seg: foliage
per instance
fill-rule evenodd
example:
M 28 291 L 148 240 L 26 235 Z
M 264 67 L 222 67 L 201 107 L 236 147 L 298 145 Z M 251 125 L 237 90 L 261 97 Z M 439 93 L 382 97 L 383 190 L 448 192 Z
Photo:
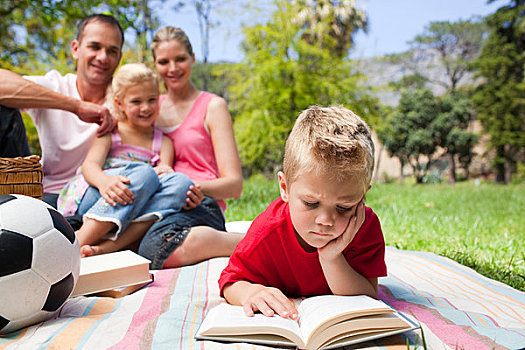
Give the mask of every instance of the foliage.
M 192 6 L 195 10 L 197 17 L 201 42 L 201 52 L 202 58 L 200 70 L 198 71 L 199 75 L 200 88 L 203 90 L 209 91 L 208 84 L 210 69 L 207 67 L 209 55 L 210 37 L 210 29 L 211 29 L 217 26 L 218 22 L 212 20 L 212 10 L 219 5 L 220 0 L 187 0 L 186 2 L 181 0 L 175 8 L 177 9 L 186 5 Z
M 230 87 L 233 83 L 235 73 L 239 64 L 231 63 L 210 63 L 204 64 L 201 62 L 197 61 L 192 70 L 192 81 L 195 87 L 204 91 L 204 86 L 207 86 L 206 91 L 214 93 L 224 98 L 228 101 L 229 97 L 229 91 Z
M 408 163 L 411 167 L 418 183 L 428 182 L 430 167 L 435 159 L 439 157 L 438 148 L 448 155 L 450 171 L 450 182 L 455 182 L 455 157 L 459 157 L 461 165 L 467 169 L 473 156 L 472 149 L 478 138 L 466 130 L 471 113 L 471 107 L 468 98 L 459 92 L 452 92 L 440 98 L 436 98 L 429 89 L 417 89 L 412 91 L 407 89 L 403 92 L 398 106 L 388 119 L 386 127 L 378 131 L 378 135 L 391 156 L 399 158 L 402 166 Z
M 481 121 L 485 132 L 490 135 L 490 146 L 496 153 L 494 164 L 496 172 L 496 182 L 503 183 L 510 183 L 511 175 L 516 166 L 516 162 L 525 162 L 525 18 L 525 0 L 510 0 L 495 13 L 487 17 L 486 21 L 490 32 L 475 66 L 479 74 L 483 79 L 476 92 L 474 98 L 477 108 L 478 114 L 477 118 Z
M 367 30 L 367 18 L 365 13 L 361 10 L 355 7 L 355 1 L 351 0 L 294 0 L 299 12 L 293 18 L 305 30 L 302 34 L 302 40 L 312 45 L 329 49 L 334 56 L 341 57 L 345 57 L 353 44 L 353 40 L 352 36 L 360 29 Z
M 431 22 L 425 29 L 424 33 L 417 36 L 413 41 L 414 47 L 421 49 L 429 49 L 434 50 L 438 53 L 440 63 L 443 65 L 448 81 L 441 84 L 448 90 L 455 90 L 462 79 L 468 71 L 469 65 L 477 56 L 481 48 L 486 30 L 484 24 L 477 19 L 470 20 L 461 20 L 453 23 L 446 21 Z
M 34 124 L 30 116 L 26 113 L 22 113 L 22 114 L 24 125 L 26 129 L 26 134 L 27 136 L 31 154 L 41 155 L 42 154 L 38 136 L 35 125 Z
M 0 43 L 0 65 L 4 68 L 26 74 L 42 73 L 52 68 L 64 72 L 73 70 L 74 66 L 70 54 L 70 45 L 76 34 L 76 23 L 81 19 L 93 13 L 109 13 L 116 17 L 126 32 L 132 36 L 127 39 L 127 44 L 134 49 L 134 54 L 137 61 L 145 61 L 149 54 L 147 39 L 159 25 L 158 19 L 153 15 L 153 6 L 163 4 L 165 0 L 52 0 L 39 1 L 13 0 L 0 2 L 0 12 L 2 19 L 0 26 L 0 35 L 3 39 Z
M 407 182 L 403 185 L 395 184 L 374 184 L 367 195 L 367 203 L 377 214 L 380 219 L 385 238 L 386 244 L 402 249 L 433 252 L 450 258 L 471 267 L 483 275 L 500 281 L 525 292 L 525 218 L 522 214 L 525 206 L 525 184 L 513 184 L 504 187 L 484 182 L 477 185 L 473 182 L 464 182 L 451 186 L 446 184 L 417 186 Z M 266 180 L 260 176 L 245 181 L 243 194 L 239 200 L 228 200 L 228 208 L 225 214 L 228 221 L 239 220 L 252 220 L 270 204 L 279 194 L 276 179 Z
M 246 39 L 243 44 L 245 60 L 236 73 L 237 78 L 231 89 L 231 106 L 235 121 L 236 134 L 241 158 L 248 173 L 260 171 L 272 174 L 280 165 L 286 137 L 300 111 L 314 104 L 342 104 L 352 109 L 370 122 L 371 116 L 377 116 L 375 100 L 368 96 L 366 90 L 359 85 L 360 75 L 354 72 L 351 62 L 332 54 L 338 45 L 328 39 L 312 42 L 304 40 L 306 34 L 315 30 L 295 19 L 296 14 L 301 12 L 301 3 L 278 0 L 275 3 L 277 9 L 268 23 L 254 25 L 244 29 Z M 325 17 L 323 21 L 332 22 L 334 17 Z
M 456 183 L 456 174 L 455 157 L 458 157 L 462 166 L 468 175 L 468 169 L 473 157 L 473 146 L 478 142 L 478 137 L 474 134 L 466 130 L 473 111 L 469 97 L 458 91 L 453 90 L 439 99 L 439 114 L 436 120 L 431 124 L 431 128 L 434 130 L 436 142 L 438 146 L 444 149 L 449 161 L 449 183 Z

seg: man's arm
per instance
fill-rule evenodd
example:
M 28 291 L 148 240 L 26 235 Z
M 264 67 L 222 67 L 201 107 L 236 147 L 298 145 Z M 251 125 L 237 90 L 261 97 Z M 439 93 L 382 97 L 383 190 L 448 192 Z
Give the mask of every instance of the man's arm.
M 28 80 L 13 72 L 4 69 L 0 69 L 0 96 L 0 105 L 12 108 L 45 108 L 65 110 L 75 114 L 84 122 L 95 123 L 100 125 L 97 131 L 97 135 L 101 135 L 113 130 L 116 124 L 116 120 L 105 106 L 100 105 L 80 100 L 60 94 Z

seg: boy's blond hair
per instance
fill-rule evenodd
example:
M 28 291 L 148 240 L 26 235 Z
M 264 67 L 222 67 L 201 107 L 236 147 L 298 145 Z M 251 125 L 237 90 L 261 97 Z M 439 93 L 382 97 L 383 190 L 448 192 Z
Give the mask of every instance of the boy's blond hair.
M 125 120 L 126 116 L 121 111 L 116 104 L 115 97 L 122 101 L 129 87 L 138 84 L 149 81 L 158 89 L 158 79 L 156 74 L 153 70 L 142 63 L 129 63 L 121 66 L 115 74 L 111 84 L 108 88 L 108 95 L 110 99 L 112 110 L 119 120 Z
M 370 184 L 374 165 L 374 145 L 369 127 L 361 118 L 348 109 L 341 106 L 331 106 L 327 107 L 315 105 L 308 108 L 300 114 L 286 142 L 283 166 L 285 177 L 288 184 L 294 182 L 300 174 L 312 171 L 320 174 L 327 175 L 338 181 L 353 177 L 362 178 L 366 190 Z

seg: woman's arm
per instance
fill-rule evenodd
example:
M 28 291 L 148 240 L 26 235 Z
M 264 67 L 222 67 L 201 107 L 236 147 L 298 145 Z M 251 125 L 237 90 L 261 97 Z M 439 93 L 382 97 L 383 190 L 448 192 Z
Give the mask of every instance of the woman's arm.
M 217 179 L 200 182 L 202 194 L 221 200 L 231 198 L 239 198 L 242 192 L 243 181 L 240 161 L 235 140 L 232 120 L 226 104 L 225 100 L 221 98 L 214 98 L 209 102 L 206 118 L 206 123 L 210 133 L 216 160 L 220 177 Z
M 111 146 L 111 134 L 107 134 L 94 140 L 82 165 L 82 173 L 87 182 L 92 186 L 97 188 L 102 196 L 110 205 L 115 206 L 117 202 L 123 205 L 132 203 L 133 199 L 133 194 L 126 184 L 130 182 L 126 177 L 121 175 L 117 176 L 110 176 L 105 174 L 102 169 Z

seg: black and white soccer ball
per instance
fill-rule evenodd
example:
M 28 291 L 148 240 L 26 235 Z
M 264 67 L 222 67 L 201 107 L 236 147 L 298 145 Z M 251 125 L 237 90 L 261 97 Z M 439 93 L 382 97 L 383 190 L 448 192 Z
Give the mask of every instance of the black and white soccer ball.
M 53 316 L 70 296 L 78 279 L 80 266 L 80 256 L 79 245 L 73 230 L 67 221 L 60 213 L 44 202 L 24 195 L 0 195 L 0 334 L 5 334 L 45 320 Z

